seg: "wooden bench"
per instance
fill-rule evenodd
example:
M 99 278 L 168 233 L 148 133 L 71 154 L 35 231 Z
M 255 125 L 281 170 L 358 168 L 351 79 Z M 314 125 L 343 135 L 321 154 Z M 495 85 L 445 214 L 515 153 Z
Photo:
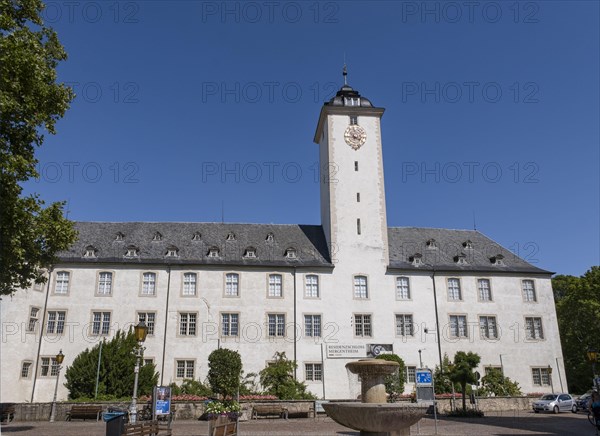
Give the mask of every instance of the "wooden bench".
M 90 419 L 95 418 L 97 422 L 101 416 L 103 411 L 101 406 L 83 405 L 74 405 L 67 413 L 66 420 L 70 421 L 73 419 Z
M 171 428 L 161 428 L 158 421 L 151 421 L 141 422 L 133 424 L 126 424 L 124 427 L 124 431 L 120 436 L 158 436 L 160 435 L 171 436 L 172 432 Z
M 288 411 L 287 407 L 275 404 L 260 404 L 258 405 L 253 405 L 252 418 L 257 419 L 259 415 L 262 416 L 269 416 L 275 415 L 284 419 L 288 419 Z
M 0 422 L 6 421 L 7 424 L 13 420 L 14 420 L 15 410 L 15 404 L 13 403 L 4 403 L 0 404 Z

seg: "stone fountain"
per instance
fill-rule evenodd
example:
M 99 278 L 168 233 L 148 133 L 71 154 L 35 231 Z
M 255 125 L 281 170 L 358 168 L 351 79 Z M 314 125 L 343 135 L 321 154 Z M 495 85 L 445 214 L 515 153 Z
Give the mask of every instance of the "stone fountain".
M 384 381 L 385 376 L 398 370 L 399 363 L 376 359 L 363 359 L 349 363 L 345 366 L 351 373 L 359 375 L 361 382 L 361 403 L 341 402 L 334 402 L 324 403 L 323 406 L 329 417 L 341 425 L 360 431 L 360 436 L 410 436 L 410 427 L 426 415 L 427 406 L 411 403 L 387 403 L 387 398 Z

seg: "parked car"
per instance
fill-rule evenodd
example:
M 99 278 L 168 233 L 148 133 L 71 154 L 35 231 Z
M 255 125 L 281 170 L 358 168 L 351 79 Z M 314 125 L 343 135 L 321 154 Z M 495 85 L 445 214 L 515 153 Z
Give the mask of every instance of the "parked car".
M 587 392 L 579 397 L 576 401 L 577 411 L 584 410 L 584 411 L 588 409 L 588 403 L 590 399 L 592 394 L 591 392 Z
M 573 413 L 577 413 L 577 406 L 575 401 L 571 395 L 563 393 L 558 394 L 546 394 L 538 400 L 533 403 L 533 411 L 537 413 L 545 411 L 550 411 L 556 414 L 562 411 L 572 411 Z

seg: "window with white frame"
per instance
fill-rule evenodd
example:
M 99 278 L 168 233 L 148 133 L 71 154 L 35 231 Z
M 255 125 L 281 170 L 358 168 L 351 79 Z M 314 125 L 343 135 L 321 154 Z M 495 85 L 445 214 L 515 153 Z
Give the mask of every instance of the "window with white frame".
M 195 360 L 176 360 L 176 378 L 181 379 L 194 379 L 194 374 Z
M 142 295 L 155 295 L 156 291 L 156 274 L 151 272 L 145 272 L 143 274 Z
M 27 331 L 30 332 L 34 332 L 37 324 L 38 324 L 39 320 L 40 308 L 38 307 L 31 307 L 30 309 L 28 325 L 27 326 Z
M 196 336 L 196 329 L 197 313 L 181 312 L 179 315 L 179 335 L 184 336 Z
M 319 276 L 312 274 L 305 276 L 305 297 L 310 298 L 319 298 Z
M 305 366 L 305 380 L 308 381 L 321 381 L 322 379 L 322 364 L 320 363 L 306 363 Z
M 143 361 L 143 365 L 153 365 L 154 363 L 154 358 L 144 358 Z
M 155 323 L 156 317 L 156 313 L 154 312 L 138 312 L 138 323 L 141 322 L 145 323 L 147 327 L 147 334 L 150 335 L 154 335 Z
M 269 276 L 268 297 L 282 297 L 282 276 L 279 274 L 270 274 Z
M 186 296 L 195 296 L 196 294 L 196 287 L 197 277 L 196 273 L 184 273 L 183 278 L 183 295 Z
M 225 288 L 225 296 L 230 296 L 234 297 L 239 296 L 239 275 L 236 273 L 226 273 Z
M 464 315 L 450 315 L 449 318 L 450 336 L 456 338 L 467 338 L 468 336 L 467 321 L 467 317 Z
M 69 289 L 70 273 L 65 271 L 58 271 L 56 277 L 56 282 L 55 293 L 58 294 L 67 294 Z
M 368 299 L 368 292 L 367 277 L 360 275 L 354 277 L 354 298 L 361 299 Z
M 458 278 L 449 278 L 447 282 L 448 288 L 448 299 L 451 300 L 461 300 L 462 298 L 461 293 L 460 282 Z
M 304 315 L 305 336 L 310 337 L 321 337 L 321 315 Z
M 108 335 L 110 332 L 111 312 L 106 312 L 97 311 L 92 313 L 92 335 Z
M 480 333 L 482 338 L 491 339 L 497 339 L 498 335 L 496 317 L 494 316 L 479 316 Z
M 522 287 L 523 297 L 524 301 L 529 302 L 535 302 L 537 301 L 536 296 L 536 294 L 533 280 L 523 280 L 522 283 Z
M 31 375 L 31 371 L 33 362 L 29 361 L 23 361 L 22 364 L 20 373 L 20 377 L 24 379 L 28 379 Z
M 360 337 L 372 337 L 372 332 L 371 315 L 369 314 L 354 314 L 354 322 L 355 336 Z
M 110 295 L 112 291 L 113 274 L 110 272 L 100 272 L 98 280 L 98 289 L 97 293 L 100 295 Z
M 537 340 L 544 339 L 544 336 L 542 324 L 542 317 L 526 317 L 525 320 L 526 339 L 533 340 Z
M 285 336 L 285 314 L 268 314 L 268 337 L 281 337 Z
M 58 364 L 55 357 L 49 356 L 42 356 L 40 359 L 40 374 L 39 372 L 40 377 L 56 377 L 58 373 Z
M 237 337 L 239 334 L 239 313 L 221 313 L 221 332 L 222 336 L 227 337 Z
M 550 386 L 550 375 L 549 371 L 547 367 L 538 367 L 536 368 L 532 368 L 532 377 L 534 386 Z
M 66 311 L 49 310 L 47 314 L 46 332 L 49 334 L 63 334 L 64 330 L 66 315 Z
M 490 284 L 490 280 L 488 279 L 478 279 L 477 283 L 478 285 L 478 292 L 479 300 L 482 301 L 492 301 L 492 297 Z
M 416 367 L 414 366 L 406 366 L 406 379 L 407 383 L 415 383 L 416 381 Z
M 409 277 L 396 277 L 396 300 L 409 300 L 410 298 Z
M 413 314 L 395 314 L 396 322 L 396 336 L 413 336 Z

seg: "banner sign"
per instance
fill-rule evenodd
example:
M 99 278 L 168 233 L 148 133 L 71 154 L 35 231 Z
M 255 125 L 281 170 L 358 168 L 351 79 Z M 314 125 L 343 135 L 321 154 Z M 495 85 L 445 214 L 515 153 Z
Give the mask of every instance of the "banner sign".
M 153 408 L 155 416 L 161 416 L 170 414 L 171 397 L 171 388 L 167 386 L 154 386 L 153 404 Z
M 393 354 L 393 344 L 369 344 L 368 347 L 367 357 L 376 357 L 381 354 Z
M 351 345 L 337 344 L 327 344 L 326 350 L 326 354 L 327 358 L 364 358 L 366 355 L 366 344 L 355 344 Z

